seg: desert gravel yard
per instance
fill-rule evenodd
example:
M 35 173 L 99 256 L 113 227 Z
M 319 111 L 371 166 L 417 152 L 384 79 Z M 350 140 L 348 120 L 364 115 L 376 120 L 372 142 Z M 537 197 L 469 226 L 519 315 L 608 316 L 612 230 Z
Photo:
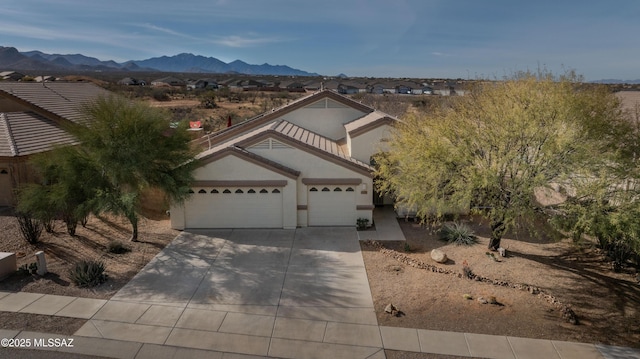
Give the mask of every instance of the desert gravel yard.
M 417 224 L 400 220 L 400 225 L 407 239 L 406 245 L 401 242 L 385 242 L 384 247 L 412 260 L 438 266 L 445 270 L 461 272 L 464 260 L 475 274 L 501 281 L 535 286 L 572 308 L 578 317 L 580 325 L 573 325 L 564 321 L 558 307 L 544 298 L 526 291 L 473 281 L 453 275 L 437 273 L 407 265 L 366 242 L 360 243 L 379 325 L 585 342 L 640 347 L 640 287 L 634 270 L 628 269 L 616 274 L 600 253 L 589 245 L 576 246 L 570 242 L 520 236 L 521 240 L 505 239 L 502 245 L 508 249 L 508 256 L 497 261 L 486 255 L 486 227 L 476 222 L 468 222 L 480 236 L 479 244 L 469 247 L 458 247 L 439 241 L 434 233 Z M 143 219 L 140 228 L 140 243 L 124 242 L 132 251 L 122 254 L 108 253 L 109 243 L 115 240 L 125 241 L 129 236 L 127 222 L 114 218 L 90 218 L 86 228 L 78 226 L 78 237 L 68 236 L 60 223 L 53 234 L 44 233 L 39 244 L 29 245 L 20 236 L 15 219 L 8 209 L 0 212 L 0 251 L 19 252 L 19 266 L 33 262 L 32 252 L 43 249 L 47 256 L 50 273 L 42 277 L 35 275 L 14 276 L 0 283 L 0 291 L 21 291 L 107 299 L 113 296 L 180 232 L 169 229 L 167 218 Z M 66 334 L 83 325 L 84 320 L 52 321 L 26 314 L 0 313 L 1 328 Z M 109 279 L 104 283 L 92 289 L 79 288 L 70 282 L 67 272 L 78 259 L 100 259 L 105 262 Z M 430 259 L 429 252 L 436 247 L 444 250 L 450 259 L 446 264 L 437 264 Z M 384 307 L 392 302 L 404 315 L 394 316 L 384 313 Z M 483 304 L 477 301 L 478 297 L 488 298 L 495 297 L 499 305 Z M 400 353 L 388 352 L 389 357 L 407 357 Z

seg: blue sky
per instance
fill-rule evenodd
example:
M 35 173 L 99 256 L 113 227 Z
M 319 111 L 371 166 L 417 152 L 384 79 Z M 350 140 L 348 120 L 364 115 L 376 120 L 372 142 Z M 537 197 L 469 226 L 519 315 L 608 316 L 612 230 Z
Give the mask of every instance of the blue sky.
M 595 1 L 591 0 L 520 1 L 516 0 L 189 0 L 1 0 L 0 5 L 0 46 L 12 46 L 21 51 L 38 50 L 49 53 L 80 53 L 104 60 L 127 61 L 186 52 L 216 58 L 228 62 L 238 59 L 254 64 L 283 64 L 306 71 L 329 75 L 344 73 L 351 76 L 398 77 L 500 78 L 515 71 L 545 67 L 555 72 L 573 68 L 588 80 L 611 78 L 632 80 L 640 77 L 640 0 Z

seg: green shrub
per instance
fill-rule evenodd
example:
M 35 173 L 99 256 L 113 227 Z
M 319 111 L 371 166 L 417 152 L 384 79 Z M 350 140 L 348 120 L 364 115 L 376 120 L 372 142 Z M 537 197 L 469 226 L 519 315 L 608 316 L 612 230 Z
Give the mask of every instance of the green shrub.
M 100 284 L 106 281 L 105 267 L 103 262 L 90 260 L 83 260 L 74 265 L 76 266 L 69 271 L 70 278 L 78 287 L 92 287 Z
M 364 230 L 368 227 L 369 219 L 365 218 L 358 218 L 357 221 L 357 230 Z
M 440 239 L 457 245 L 472 245 L 477 243 L 477 237 L 473 231 L 469 226 L 455 222 L 452 224 L 448 224 L 444 225 L 440 232 Z
M 107 247 L 108 252 L 116 254 L 122 254 L 127 252 L 131 249 L 128 247 L 121 241 L 116 240 L 109 243 Z
M 32 216 L 26 213 L 17 213 L 16 217 L 18 221 L 20 231 L 23 237 L 28 243 L 33 244 L 38 242 L 42 232 L 43 228 L 41 221 L 32 217 Z

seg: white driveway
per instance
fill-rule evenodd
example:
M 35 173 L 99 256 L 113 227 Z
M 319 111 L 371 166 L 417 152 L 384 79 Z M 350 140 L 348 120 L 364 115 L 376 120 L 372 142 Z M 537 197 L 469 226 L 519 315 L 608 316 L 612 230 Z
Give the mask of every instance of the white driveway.
M 355 228 L 321 227 L 290 230 L 201 230 L 182 233 L 159 254 L 75 334 L 82 335 L 265 356 L 300 358 L 352 358 L 383 357 L 382 342 Z

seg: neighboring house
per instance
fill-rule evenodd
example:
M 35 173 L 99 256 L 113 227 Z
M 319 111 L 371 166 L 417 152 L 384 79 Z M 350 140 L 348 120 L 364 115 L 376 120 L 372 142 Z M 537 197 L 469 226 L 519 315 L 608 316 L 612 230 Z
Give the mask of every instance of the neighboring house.
M 356 86 L 350 84 L 340 83 L 337 88 L 338 93 L 343 94 L 356 94 L 360 92 L 360 89 Z
M 152 86 L 163 87 L 171 86 L 172 87 L 180 87 L 185 86 L 185 82 L 183 80 L 170 76 L 169 77 L 165 77 L 160 79 L 154 80 L 151 83 Z
M 194 172 L 193 194 L 184 204 L 171 206 L 171 224 L 174 229 L 197 228 L 294 228 L 301 226 L 355 226 L 358 218 L 366 218 L 371 223 L 374 204 L 383 204 L 374 193 L 371 159 L 374 154 L 385 150 L 385 141 L 397 119 L 329 90 L 317 92 L 198 140 L 204 150 L 197 156 L 201 166 Z
M 26 76 L 23 74 L 18 72 L 12 71 L 3 71 L 5 72 L 0 72 L 0 80 L 9 81 L 18 81 L 24 78 Z
M 62 83 L 58 82 L 42 83 L 0 82 L 0 206 L 9 206 L 15 204 L 15 191 L 21 184 L 34 180 L 27 163 L 31 155 L 51 150 L 54 146 L 72 144 L 75 140 L 63 129 L 66 123 L 83 123 L 84 117 L 79 109 L 81 105 L 100 96 L 107 95 L 108 91 L 89 83 Z
M 139 80 L 131 77 L 127 77 L 125 78 L 124 78 L 119 81 L 118 82 L 119 85 L 134 86 L 146 86 L 146 82 L 143 80 Z

